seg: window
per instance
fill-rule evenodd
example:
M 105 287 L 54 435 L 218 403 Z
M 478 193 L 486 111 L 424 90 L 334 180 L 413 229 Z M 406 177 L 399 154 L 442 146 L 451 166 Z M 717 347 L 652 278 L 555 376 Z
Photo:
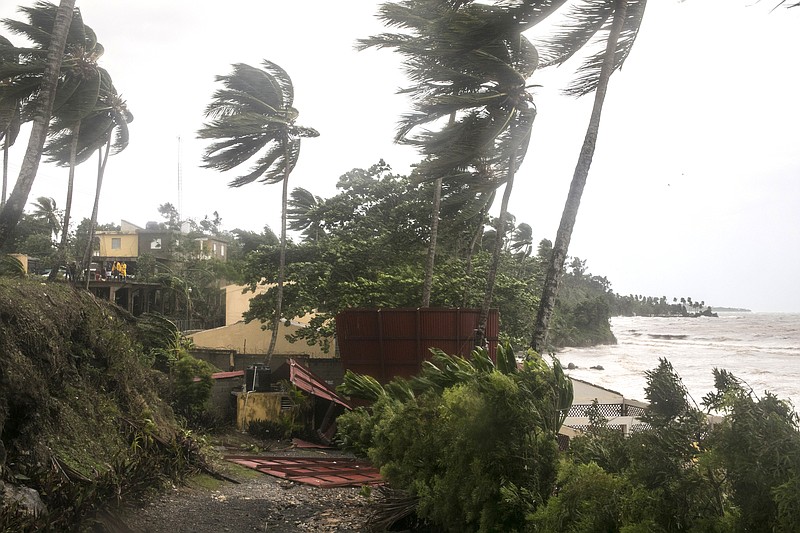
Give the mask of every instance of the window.
M 216 243 L 212 243 L 212 251 L 215 256 L 217 252 L 217 245 Z
M 220 244 L 220 256 L 224 257 L 225 255 L 225 248 L 223 244 Z
M 121 238 L 112 238 L 111 247 L 112 249 L 117 250 L 121 249 Z
M 150 246 L 151 249 L 159 250 L 162 248 L 161 239 L 162 238 L 156 238 L 151 241 Z

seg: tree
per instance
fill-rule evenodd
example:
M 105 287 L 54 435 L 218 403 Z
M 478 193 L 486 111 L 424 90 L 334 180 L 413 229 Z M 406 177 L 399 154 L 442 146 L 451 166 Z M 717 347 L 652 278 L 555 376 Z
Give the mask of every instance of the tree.
M 411 30 L 409 34 L 385 34 L 361 41 L 361 46 L 390 47 L 407 57 L 404 64 L 414 85 L 405 91 L 411 95 L 414 111 L 402 118 L 397 137 L 402 142 L 417 146 L 425 158 L 418 168 L 421 179 L 433 180 L 462 179 L 472 174 L 469 169 L 491 168 L 493 173 L 505 173 L 504 181 L 491 180 L 493 187 L 506 184 L 498 223 L 503 226 L 507 216 L 507 206 L 516 169 L 524 157 L 535 112 L 526 84 L 539 62 L 536 50 L 521 32 L 542 18 L 541 4 L 550 2 L 532 2 L 514 7 L 434 0 L 411 0 L 406 2 L 383 4 L 380 14 L 387 24 Z M 476 342 L 482 342 L 503 242 L 498 239 L 488 276 Z
M 68 246 L 75 171 L 78 163 L 85 161 L 94 150 L 97 138 L 105 135 L 95 119 L 94 129 L 87 132 L 81 131 L 87 127 L 84 122 L 96 108 L 105 81 L 106 85 L 110 85 L 110 79 L 105 71 L 97 67 L 97 61 L 103 52 L 103 47 L 98 43 L 94 32 L 88 26 L 84 25 L 78 11 L 72 22 L 65 61 L 61 82 L 57 91 L 53 112 L 54 119 L 51 123 L 52 138 L 44 148 L 49 161 L 69 168 L 67 190 L 64 214 L 64 225 L 67 231 L 63 231 L 59 249 L 59 262 L 65 262 Z M 55 267 L 51 272 L 51 281 L 56 271 Z
M 559 34 L 545 45 L 546 50 L 543 54 L 545 66 L 562 64 L 577 52 L 599 32 L 605 34 L 605 48 L 591 55 L 584 63 L 578 76 L 567 90 L 568 95 L 582 96 L 594 91 L 595 97 L 588 127 L 576 166 L 554 244 L 553 252 L 546 276 L 538 310 L 535 330 L 531 344 L 534 350 L 541 351 L 546 349 L 548 328 L 558 292 L 558 287 L 582 196 L 592 160 L 599 131 L 601 113 L 611 74 L 623 64 L 633 45 L 643 17 L 646 2 L 642 0 L 606 0 L 602 1 L 584 1 L 577 4 L 571 14 L 570 21 Z
M 522 531 L 528 514 L 548 498 L 554 487 L 557 457 L 556 434 L 572 401 L 572 382 L 566 377 L 557 359 L 550 365 L 534 353 L 518 368 L 510 345 L 499 345 L 496 365 L 491 362 L 485 349 L 474 349 L 469 360 L 435 351 L 418 376 L 407 380 L 398 378 L 383 387 L 367 377 L 348 373 L 340 390 L 345 394 L 375 401 L 370 412 L 362 407 L 338 418 L 340 431 L 347 443 L 366 450 L 371 460 L 394 487 L 409 494 L 417 515 L 438 531 Z
M 300 231 L 304 238 L 311 241 L 317 241 L 325 235 L 325 231 L 322 226 L 319 208 L 324 199 L 314 195 L 309 191 L 303 188 L 296 188 L 292 191 L 287 212 L 289 230 Z
M 277 291 L 271 340 L 266 357 L 271 358 L 277 339 L 278 325 L 281 319 L 285 267 L 288 194 L 288 179 L 299 157 L 301 138 L 319 136 L 315 129 L 295 125 L 299 112 L 293 107 L 294 91 L 291 79 L 284 69 L 264 59 L 261 70 L 242 63 L 234 64 L 232 74 L 215 77 L 225 88 L 216 91 L 206 109 L 206 116 L 213 119 L 197 132 L 200 138 L 216 140 L 204 152 L 204 166 L 222 171 L 228 171 L 251 159 L 263 150 L 262 154 L 248 173 L 231 181 L 230 186 L 237 187 L 257 181 L 269 184 L 282 183 L 282 196 L 280 252 L 277 280 Z
M 3 143 L 3 164 L 2 193 L 0 197 L 0 209 L 5 204 L 7 193 L 8 173 L 9 147 L 15 143 L 17 137 L 21 126 L 20 113 L 20 104 L 19 100 L 11 97 L 0 96 L 0 139 Z M 0 62 L 18 62 L 18 56 L 13 49 L 12 43 L 4 37 L 0 35 Z
M 419 307 L 419 292 L 423 282 L 420 267 L 426 252 L 432 182 L 419 183 L 415 178 L 388 173 L 386 164 L 378 164 L 366 169 L 355 169 L 342 176 L 337 184 L 338 194 L 329 198 L 314 197 L 314 206 L 309 212 L 290 201 L 290 211 L 301 212 L 292 216 L 291 223 L 311 220 L 320 229 L 287 246 L 286 280 L 283 304 L 284 316 L 293 317 L 315 312 L 314 322 L 292 338 L 310 343 L 327 345 L 334 332 L 334 317 L 339 311 L 351 307 Z M 465 267 L 464 257 L 472 248 L 475 218 L 446 205 L 440 228 L 441 242 L 432 284 L 431 305 L 437 307 L 478 307 L 484 296 L 483 286 L 491 263 L 491 250 L 478 249 Z M 500 310 L 501 338 L 521 350 L 528 345 L 534 317 L 529 311 L 538 305 L 544 262 L 540 257 L 515 257 L 511 250 L 503 249 L 500 260 L 493 303 Z M 605 286 L 587 274 L 585 280 L 570 280 L 562 294 L 569 299 L 569 309 L 564 312 L 563 329 L 570 335 L 560 335 L 562 329 L 555 332 L 555 341 L 575 339 L 585 346 L 592 339 L 607 342 L 613 338 L 609 329 L 606 310 L 603 335 L 595 337 L 601 309 L 593 301 L 605 296 Z M 250 247 L 244 271 L 245 282 L 254 288 L 263 278 L 274 278 L 279 250 L 276 238 L 274 242 Z M 271 287 L 264 293 L 253 297 L 246 319 L 272 323 L 276 287 Z M 572 326 L 572 319 L 591 325 L 591 331 Z M 588 315 L 597 321 L 585 320 Z
M 52 112 L 53 117 L 50 126 L 53 137 L 44 150 L 50 160 L 70 168 L 64 214 L 64 225 L 67 230 L 62 232 L 59 248 L 59 264 L 64 262 L 68 242 L 77 147 L 81 122 L 94 108 L 100 90 L 101 76 L 97 66 L 97 59 L 103 54 L 103 47 L 98 43 L 94 31 L 84 24 L 79 10 L 76 10 L 71 21 Z M 27 14 L 28 22 L 9 20 L 5 21 L 6 26 L 13 32 L 35 43 L 40 49 L 47 45 L 57 7 L 47 2 L 40 2 L 33 7 L 24 7 L 20 9 Z M 37 90 L 46 66 L 35 57 L 39 50 L 35 49 L 29 53 L 32 59 L 21 65 L 22 82 L 17 84 L 14 76 L 3 75 L 12 85 L 12 94 L 26 102 L 30 102 L 30 95 Z M 57 268 L 53 268 L 50 280 L 54 279 Z M 30 115 L 29 111 L 22 107 L 23 116 Z
M 33 204 L 34 210 L 33 215 L 45 222 L 50 231 L 50 236 L 57 240 L 63 229 L 63 212 L 57 208 L 56 201 L 50 197 L 39 197 Z
M 89 138 L 94 140 L 89 146 L 98 152 L 97 184 L 90 222 L 88 242 L 84 252 L 81 272 L 85 268 L 87 273 L 86 278 L 86 286 L 88 290 L 90 280 L 89 271 L 92 250 L 98 213 L 100 195 L 108 157 L 111 153 L 116 154 L 127 148 L 129 140 L 128 124 L 133 121 L 133 116 L 127 107 L 126 103 L 117 92 L 109 76 L 101 69 L 103 82 L 96 108 L 90 116 L 84 119 L 83 134 L 89 133 Z
M 75 0 L 62 0 L 49 27 L 53 28 L 40 41 L 41 46 L 48 46 L 46 61 L 33 107 L 33 124 L 27 148 L 16 184 L 10 196 L 0 212 L 0 248 L 9 238 L 11 232 L 20 220 L 37 172 L 42 155 L 48 127 L 55 99 L 58 80 L 70 25 L 74 12 Z M 6 64 L 2 64 L 0 79 L 6 79 Z

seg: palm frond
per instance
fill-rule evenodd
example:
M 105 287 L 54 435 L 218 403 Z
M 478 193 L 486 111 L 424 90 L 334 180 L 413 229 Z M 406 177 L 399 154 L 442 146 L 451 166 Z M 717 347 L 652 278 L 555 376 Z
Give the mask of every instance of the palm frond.
M 542 68 L 561 65 L 585 47 L 603 28 L 613 13 L 613 2 L 609 0 L 583 0 L 572 5 L 565 15 L 565 22 L 552 34 L 548 35 L 545 39 L 537 40 L 537 46 L 539 50 Z
M 646 0 L 632 0 L 628 3 L 622 30 L 618 39 L 614 59 L 614 70 L 621 69 L 632 49 L 642 23 L 646 5 Z M 579 74 L 565 90 L 565 94 L 578 97 L 592 92 L 596 89 L 598 84 L 605 51 L 601 46 L 597 51 L 585 60 L 583 64 L 578 70 Z M 604 28 L 604 33 L 610 31 L 611 21 L 609 20 Z
M 263 69 L 276 80 L 282 95 L 283 108 L 290 108 L 293 106 L 294 96 L 293 84 L 290 77 L 286 71 L 278 65 L 265 59 L 262 62 Z

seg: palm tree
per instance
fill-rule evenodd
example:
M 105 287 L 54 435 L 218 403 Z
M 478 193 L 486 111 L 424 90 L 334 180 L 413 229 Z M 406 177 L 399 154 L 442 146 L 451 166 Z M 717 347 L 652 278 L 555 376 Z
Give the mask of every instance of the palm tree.
M 109 154 L 118 154 L 127 147 L 129 140 L 129 132 L 128 125 L 133 119 L 133 115 L 128 109 L 126 103 L 117 92 L 105 70 L 101 69 L 103 82 L 101 86 L 101 93 L 94 111 L 90 116 L 84 119 L 83 136 L 90 140 L 89 144 L 80 143 L 81 148 L 88 146 L 82 150 L 77 150 L 78 154 L 89 154 L 96 149 L 98 153 L 98 165 L 96 190 L 90 222 L 88 241 L 81 265 L 81 272 L 85 268 L 87 273 L 85 283 L 88 290 L 90 278 L 88 274 L 98 212 L 100 195 L 107 162 Z
M 47 197 L 41 196 L 33 204 L 34 210 L 33 215 L 37 218 L 45 222 L 50 231 L 51 237 L 56 241 L 63 230 L 63 213 L 57 207 L 56 201 L 51 197 Z
M 325 235 L 325 230 L 322 225 L 323 221 L 320 215 L 319 210 L 324 201 L 321 197 L 313 195 L 311 192 L 304 188 L 298 187 L 291 192 L 291 197 L 288 203 L 287 217 L 289 221 L 288 228 L 294 231 L 300 231 L 306 240 L 315 242 Z
M 232 74 L 215 77 L 225 87 L 216 91 L 206 110 L 206 116 L 213 119 L 197 132 L 200 138 L 216 140 L 206 150 L 203 157 L 205 167 L 223 171 L 228 171 L 262 153 L 248 173 L 229 182 L 230 187 L 238 187 L 257 181 L 268 184 L 282 183 L 282 198 L 280 254 L 272 335 L 267 355 L 269 362 L 275 347 L 281 316 L 285 267 L 288 192 L 288 178 L 298 159 L 301 138 L 319 136 L 315 129 L 295 125 L 299 112 L 293 107 L 294 91 L 290 76 L 276 64 L 264 59 L 261 70 L 242 63 L 234 64 Z
M 567 89 L 567 94 L 581 96 L 594 91 L 595 97 L 588 127 L 575 169 L 551 256 L 540 301 L 532 343 L 533 349 L 540 352 L 546 348 L 549 321 L 553 311 L 560 281 L 581 199 L 593 157 L 598 134 L 602 109 L 610 78 L 613 71 L 621 67 L 635 41 L 645 10 L 646 0 L 580 0 L 569 14 L 569 21 L 556 36 L 545 44 L 543 54 L 544 66 L 561 65 L 581 49 L 601 32 L 606 36 L 595 40 L 606 45 L 586 59 L 578 76 Z
M 520 223 L 515 229 L 512 235 L 512 240 L 509 246 L 511 250 L 515 252 L 518 257 L 525 258 L 529 257 L 532 252 L 533 236 L 532 227 L 526 223 Z
M 552 2 L 529 2 L 512 7 L 499 1 L 496 5 L 479 4 L 468 1 L 451 2 L 443 0 L 408 0 L 400 3 L 386 3 L 381 6 L 380 16 L 388 25 L 407 29 L 409 33 L 380 35 L 359 41 L 362 47 L 392 48 L 405 57 L 404 66 L 414 85 L 405 90 L 412 98 L 413 112 L 402 117 L 396 139 L 418 147 L 425 158 L 419 167 L 420 174 L 429 180 L 461 179 L 479 164 L 488 164 L 496 172 L 505 174 L 505 189 L 498 222 L 502 228 L 507 216 L 507 206 L 516 169 L 524 157 L 535 112 L 526 82 L 537 66 L 538 56 L 534 47 L 521 33 L 543 17 L 542 5 Z M 477 343 L 482 343 L 503 240 L 498 239 L 487 281 L 485 296 L 479 321 Z M 438 221 L 438 213 L 434 212 L 433 221 Z M 431 247 L 436 242 L 432 234 Z
M 79 10 L 75 10 L 69 29 L 52 114 L 54 118 L 50 129 L 59 137 L 70 137 L 74 143 L 68 157 L 62 154 L 60 159 L 51 155 L 50 160 L 69 167 L 69 176 L 64 218 L 67 230 L 70 221 L 75 164 L 75 154 L 81 121 L 93 108 L 98 97 L 101 81 L 96 62 L 103 52 L 103 47 L 99 44 L 93 31 L 84 24 Z M 26 60 L 22 65 L 13 64 L 1 75 L 11 86 L 8 96 L 9 101 L 14 97 L 29 104 L 32 95 L 38 91 L 45 65 L 40 59 L 42 49 L 48 45 L 57 7 L 49 2 L 40 2 L 33 6 L 19 9 L 26 14 L 28 21 L 5 20 L 4 24 L 14 33 L 22 36 L 34 43 L 39 48 L 25 49 Z M 70 232 L 63 231 L 56 261 L 63 264 Z M 57 268 L 53 268 L 51 278 L 54 279 Z M 49 144 L 44 152 L 52 153 Z M 24 107 L 22 115 L 30 115 Z
M 33 123 L 27 148 L 16 184 L 9 198 L 0 211 L 0 248 L 4 245 L 10 236 L 11 232 L 20 220 L 37 172 L 42 155 L 54 102 L 66 42 L 74 10 L 75 0 L 62 0 L 49 27 L 51 29 L 46 38 L 47 54 L 43 73 L 33 108 Z M 0 79 L 4 79 L 7 64 L 3 63 L 0 69 Z
M 16 99 L 8 97 L 6 98 L 0 96 L 0 139 L 3 143 L 3 163 L 2 194 L 0 197 L 0 209 L 5 203 L 7 194 L 9 149 L 14 143 L 20 130 L 21 123 L 20 118 L 20 102 Z M 13 49 L 12 43 L 4 37 L 0 35 L 0 62 L 18 63 L 18 55 Z
M 59 262 L 65 262 L 68 244 L 75 171 L 78 162 L 78 154 L 83 120 L 93 112 L 98 102 L 103 81 L 103 74 L 97 65 L 97 61 L 104 51 L 102 46 L 97 41 L 94 31 L 83 23 L 79 11 L 73 19 L 68 40 L 64 67 L 62 67 L 63 77 L 56 95 L 51 126 L 54 137 L 45 149 L 49 161 L 69 168 L 67 190 L 64 215 L 64 225 L 67 230 L 62 233 L 57 256 Z M 57 269 L 55 268 L 50 271 L 52 280 Z M 64 150 L 65 143 L 69 146 L 69 150 Z M 88 137 L 92 137 L 96 132 L 92 131 Z

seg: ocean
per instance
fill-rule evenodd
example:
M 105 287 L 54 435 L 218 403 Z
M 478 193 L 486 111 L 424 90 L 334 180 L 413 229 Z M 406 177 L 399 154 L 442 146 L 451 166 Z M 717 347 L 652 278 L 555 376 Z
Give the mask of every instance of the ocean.
M 568 375 L 618 392 L 629 398 L 644 401 L 645 371 L 655 369 L 661 357 L 669 360 L 696 403 L 700 405 L 703 396 L 714 389 L 713 368 L 719 368 L 727 370 L 746 383 L 759 396 L 768 391 L 783 399 L 792 401 L 796 411 L 800 408 L 800 314 L 731 312 L 719 314 L 719 318 L 705 317 L 694 318 L 616 317 L 611 318 L 611 327 L 618 341 L 618 345 L 563 349 L 557 355 L 565 369 L 570 362 L 578 366 L 575 370 L 567 370 Z M 600 365 L 603 370 L 589 368 Z

